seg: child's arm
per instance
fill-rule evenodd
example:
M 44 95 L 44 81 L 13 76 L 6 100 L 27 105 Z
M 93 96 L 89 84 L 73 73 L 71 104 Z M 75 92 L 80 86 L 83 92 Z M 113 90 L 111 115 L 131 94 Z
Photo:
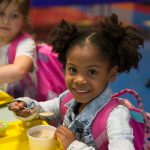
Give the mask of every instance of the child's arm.
M 5 64 L 0 66 L 0 84 L 3 83 L 8 83 L 16 81 L 24 78 L 27 74 L 33 70 L 35 70 L 36 66 L 36 45 L 34 40 L 30 38 L 23 40 L 17 45 L 15 58 L 13 62 L 14 63 L 9 64 L 9 57 L 11 58 L 8 53 L 8 63 Z M 11 42 L 8 50 L 9 52 L 9 48 L 11 48 Z M 14 49 L 10 49 L 10 50 L 14 51 Z M 12 54 L 13 56 L 13 53 Z
M 130 115 L 129 110 L 124 106 L 120 105 L 114 109 L 110 114 L 108 118 L 107 125 L 107 130 L 109 145 L 109 150 L 134 150 L 133 138 L 133 131 L 131 127 L 130 126 L 130 122 L 129 124 L 130 119 Z
M 38 102 L 28 97 L 22 97 L 15 99 L 11 104 L 10 102 L 9 109 L 9 110 L 13 111 L 16 115 L 16 117 L 19 117 L 17 118 L 25 121 L 28 120 L 33 120 L 31 119 L 37 118 L 39 117 L 39 113 L 42 112 L 52 112 L 54 114 L 55 118 L 60 117 L 60 101 L 62 98 L 68 91 L 66 91 L 64 92 L 63 93 L 58 96 L 60 97 L 54 98 L 54 99 L 43 102 Z M 49 119 L 48 117 L 47 119 Z M 51 117 L 50 118 L 51 120 Z
M 28 97 L 20 97 L 22 98 L 18 98 L 14 100 L 14 101 L 10 103 L 8 109 L 9 107 L 9 110 L 14 112 L 15 116 L 19 119 L 25 121 L 31 120 L 39 117 L 38 115 L 40 111 L 44 111 L 45 110 L 41 110 L 40 105 L 38 102 Z
M 42 112 L 49 112 L 53 113 L 56 118 L 60 115 L 59 112 L 59 98 L 57 98 L 43 102 L 38 102 L 28 97 L 21 97 L 16 99 L 10 104 L 9 109 L 10 110 L 14 112 L 17 118 L 21 120 L 26 121 L 34 119 L 39 118 L 39 113 Z M 46 119 L 48 119 L 47 117 Z
M 7 83 L 23 79 L 32 68 L 33 66 L 33 62 L 31 58 L 27 56 L 23 55 L 21 56 L 19 56 L 15 59 L 13 64 L 9 64 L 1 66 L 0 67 L 0 83 Z

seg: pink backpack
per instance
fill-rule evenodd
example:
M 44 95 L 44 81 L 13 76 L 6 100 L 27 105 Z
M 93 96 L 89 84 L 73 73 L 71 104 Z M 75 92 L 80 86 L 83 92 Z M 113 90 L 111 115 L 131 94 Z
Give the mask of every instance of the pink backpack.
M 143 107 L 140 96 L 133 90 L 129 89 L 125 89 L 121 91 L 120 92 L 113 95 L 111 101 L 101 110 L 100 111 L 94 119 L 92 123 L 92 134 L 95 142 L 98 148 L 98 150 L 108 150 L 108 141 L 106 129 L 107 121 L 109 114 L 114 108 L 120 104 L 124 105 L 129 108 L 131 116 L 130 123 L 131 127 L 132 125 L 134 136 L 134 145 L 136 150 L 150 150 L 150 116 L 148 113 L 144 112 Z M 133 95 L 137 99 L 139 108 L 134 107 L 127 99 L 119 98 L 119 96 L 126 94 L 124 93 L 128 93 Z M 67 109 L 64 105 L 73 98 L 73 95 L 70 93 L 68 93 L 63 99 L 61 103 L 61 112 L 62 116 L 64 116 L 67 110 Z
M 39 44 L 41 45 L 37 45 L 37 65 L 38 69 L 36 73 L 37 75 L 37 87 L 34 85 L 29 75 L 24 79 L 20 81 L 20 87 L 26 86 L 31 92 L 31 97 L 39 101 L 44 101 L 48 99 L 50 99 L 57 96 L 65 90 L 66 90 L 66 88 L 64 78 L 63 67 L 59 60 L 57 58 L 57 54 L 53 52 L 52 51 L 52 46 L 45 44 Z M 8 53 L 9 59 L 9 63 L 13 63 L 15 56 L 16 52 L 16 48 L 19 43 L 20 42 L 25 39 L 31 37 L 29 34 L 25 33 L 23 33 L 14 40 L 10 46 Z M 9 94 L 13 95 L 14 93 L 10 90 Z

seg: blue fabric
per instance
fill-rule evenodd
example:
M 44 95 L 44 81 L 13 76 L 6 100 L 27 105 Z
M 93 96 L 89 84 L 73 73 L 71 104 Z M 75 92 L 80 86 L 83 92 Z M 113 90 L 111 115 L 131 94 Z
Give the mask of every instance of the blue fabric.
M 106 3 L 121 2 L 137 2 L 140 0 L 31 0 L 31 6 L 34 7 L 47 7 L 57 5 L 86 5 L 95 4 Z
M 142 123 L 144 123 L 144 119 L 142 114 L 140 112 L 130 111 L 131 117 L 136 121 Z

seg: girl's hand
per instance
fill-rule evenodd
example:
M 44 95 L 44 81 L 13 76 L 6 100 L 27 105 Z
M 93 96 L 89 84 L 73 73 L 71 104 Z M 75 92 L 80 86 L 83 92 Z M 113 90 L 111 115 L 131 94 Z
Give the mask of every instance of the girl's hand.
M 12 102 L 9 106 L 8 109 L 14 112 L 15 112 L 16 115 L 23 117 L 27 117 L 33 114 L 34 112 L 34 110 L 25 108 L 27 107 L 27 106 L 25 102 L 21 101 L 16 101 Z
M 59 139 L 59 141 L 63 149 L 64 150 L 66 150 L 71 143 L 75 140 L 76 140 L 75 135 L 71 130 L 64 126 L 59 126 L 56 130 L 54 136 L 55 139 Z

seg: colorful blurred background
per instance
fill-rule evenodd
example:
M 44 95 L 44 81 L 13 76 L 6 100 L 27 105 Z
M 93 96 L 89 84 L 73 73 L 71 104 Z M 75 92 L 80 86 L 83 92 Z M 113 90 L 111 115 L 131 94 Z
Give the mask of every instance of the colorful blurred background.
M 150 66 L 150 0 L 75 0 L 35 0 L 31 0 L 31 7 L 30 12 L 31 22 L 33 27 L 33 31 L 37 40 L 42 41 L 47 41 L 49 33 L 52 27 L 53 27 L 59 23 L 61 19 L 64 19 L 71 22 L 75 22 L 80 25 L 84 27 L 92 25 L 97 23 L 97 21 L 107 15 L 109 15 L 112 13 L 116 13 L 124 24 L 128 24 L 133 25 L 140 29 L 145 40 L 144 48 L 141 48 L 141 52 L 143 56 L 143 58 L 140 64 L 140 70 L 138 71 L 133 70 L 128 74 L 122 74 L 118 76 L 117 82 L 111 85 L 115 92 L 116 92 L 124 88 L 132 88 L 136 90 L 140 94 L 142 98 L 145 110 L 150 112 L 150 87 L 145 85 L 150 77 L 150 70 L 148 66 Z

